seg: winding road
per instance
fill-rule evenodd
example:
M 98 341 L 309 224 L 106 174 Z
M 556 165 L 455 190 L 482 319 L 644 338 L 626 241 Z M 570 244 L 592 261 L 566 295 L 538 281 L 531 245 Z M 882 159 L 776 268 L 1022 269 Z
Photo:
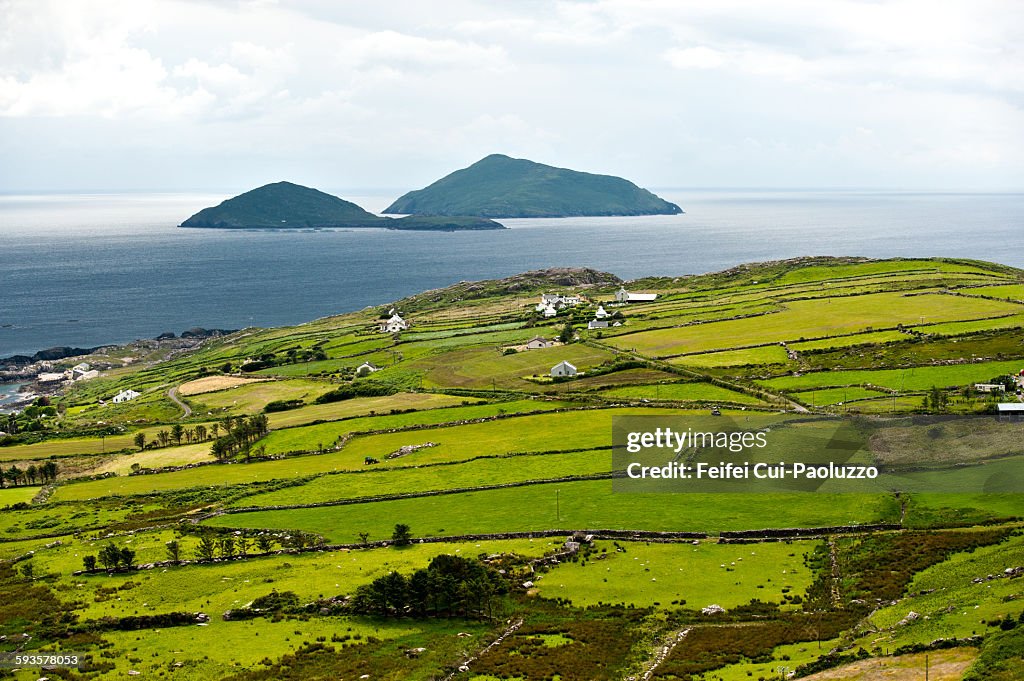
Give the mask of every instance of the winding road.
M 167 392 L 167 397 L 183 410 L 182 418 L 188 418 L 192 413 L 191 407 L 189 406 L 177 396 L 177 387 L 172 387 Z

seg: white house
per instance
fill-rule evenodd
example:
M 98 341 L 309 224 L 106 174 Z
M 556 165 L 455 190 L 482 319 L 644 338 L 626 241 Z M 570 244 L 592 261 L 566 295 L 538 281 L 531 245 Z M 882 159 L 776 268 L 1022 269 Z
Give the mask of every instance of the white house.
M 90 365 L 84 362 L 79 364 L 72 367 L 71 371 L 75 378 L 80 375 L 86 373 L 90 371 Z
M 543 314 L 545 318 L 553 317 L 557 315 L 557 311 L 555 307 L 549 305 L 544 309 Z
M 623 286 L 616 292 L 615 297 L 616 301 L 620 303 L 645 302 L 650 302 L 656 300 L 658 294 L 648 293 L 629 293 Z
M 1000 383 L 977 383 L 973 385 L 976 391 L 984 393 L 1001 392 L 1005 391 L 1005 386 Z
M 581 297 L 577 295 L 545 294 L 541 294 L 541 300 L 538 306 L 538 311 L 541 311 L 540 307 L 545 307 L 550 306 L 559 309 L 565 307 L 579 305 L 581 301 Z
M 592 320 L 588 323 L 588 329 L 592 330 L 595 329 L 603 329 L 609 327 L 609 322 L 605 320 L 600 320 L 596 319 Z
M 365 362 L 355 369 L 355 376 L 359 377 L 363 377 L 368 375 L 379 370 L 380 368 L 369 362 Z
M 394 333 L 408 329 L 408 323 L 396 312 L 387 320 L 380 323 L 379 327 L 380 331 L 388 333 Z
M 611 316 L 600 304 L 595 313 L 595 319 L 605 319 Z
M 569 377 L 577 375 L 577 368 L 567 361 L 563 361 L 552 367 L 550 374 L 551 377 Z
M 525 349 L 541 349 L 553 346 L 554 342 L 543 338 L 539 336 L 536 336 L 525 343 Z
M 99 376 L 99 370 L 91 369 L 80 373 L 76 373 L 74 380 L 77 381 L 88 380 Z
M 131 389 L 123 390 L 113 397 L 112 401 L 115 403 L 123 403 L 135 399 L 142 394 Z

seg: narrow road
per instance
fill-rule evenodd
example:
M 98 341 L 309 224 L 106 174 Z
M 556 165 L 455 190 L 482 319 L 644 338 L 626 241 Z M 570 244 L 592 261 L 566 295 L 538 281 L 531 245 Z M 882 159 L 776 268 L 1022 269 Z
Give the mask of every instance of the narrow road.
M 178 398 L 177 393 L 177 387 L 172 387 L 167 392 L 167 397 L 183 410 L 182 418 L 187 418 L 192 415 L 192 410 L 185 402 Z

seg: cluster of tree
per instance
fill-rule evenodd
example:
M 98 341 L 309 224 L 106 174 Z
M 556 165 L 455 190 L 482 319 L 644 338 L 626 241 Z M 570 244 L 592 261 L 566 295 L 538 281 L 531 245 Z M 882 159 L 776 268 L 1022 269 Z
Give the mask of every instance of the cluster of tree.
M 197 443 L 206 441 L 216 436 L 205 425 L 200 424 L 192 428 L 188 428 L 180 424 L 176 424 L 169 429 L 163 429 L 158 432 L 156 440 L 147 443 L 145 433 L 140 431 L 134 437 L 134 444 L 141 451 L 147 448 L 165 447 L 173 442 L 177 445 L 181 445 L 183 440 L 187 443 Z
M 395 388 L 366 382 L 362 382 L 343 386 L 326 393 L 318 397 L 315 401 L 318 404 L 330 403 L 358 397 L 366 397 L 392 395 L 396 392 Z
M 8 470 L 0 470 L 0 489 L 5 486 L 32 485 L 38 482 L 43 483 L 55 481 L 58 473 L 58 466 L 53 460 L 40 465 L 30 464 L 24 471 L 13 464 Z
M 49 425 L 47 420 L 57 415 L 57 408 L 51 405 L 50 398 L 45 395 L 37 399 L 29 406 L 19 412 L 7 414 L 5 421 L 0 422 L 0 430 L 4 430 L 8 435 L 36 432 L 48 429 Z
M 272 353 L 265 353 L 240 365 L 240 371 L 251 372 L 275 366 L 294 364 L 302 362 L 319 361 L 328 359 L 326 353 L 319 344 L 307 349 L 295 347 L 289 348 L 279 355 Z
M 934 412 L 943 412 L 948 408 L 949 402 L 949 395 L 934 385 L 924 397 L 922 401 L 922 407 L 926 410 Z
M 111 541 L 100 550 L 98 557 L 99 562 L 109 571 L 115 570 L 120 567 L 131 568 L 134 564 L 136 552 L 128 547 L 118 547 Z M 90 572 L 96 570 L 97 560 L 97 555 L 87 555 L 83 557 L 83 563 L 86 570 Z
M 310 533 L 296 532 L 275 535 L 263 532 L 253 536 L 242 534 L 219 534 L 208 532 L 199 536 L 198 542 L 194 548 L 195 559 L 201 562 L 210 562 L 217 558 L 226 559 L 247 556 L 251 553 L 268 553 L 276 548 L 297 549 L 324 545 L 324 540 L 322 536 Z M 176 562 L 180 560 L 181 548 L 178 542 L 174 541 L 167 544 L 168 559 Z
M 489 618 L 493 616 L 498 597 L 507 592 L 507 583 L 497 572 L 478 560 L 443 554 L 432 559 L 427 568 L 418 570 L 408 577 L 398 572 L 392 572 L 357 588 L 350 604 L 352 611 L 359 614 L 399 617 L 405 616 L 422 617 L 472 617 Z
M 269 413 L 285 411 L 301 407 L 305 404 L 303 400 L 299 399 L 289 399 L 285 400 L 278 400 L 272 401 L 265 405 L 264 410 L 265 413 Z
M 228 416 L 223 419 L 218 426 L 217 432 L 223 431 L 223 435 L 217 436 L 211 447 L 211 452 L 216 459 L 223 461 L 242 453 L 248 459 L 252 454 L 252 444 L 269 433 L 269 420 L 265 414 L 258 414 L 249 417 L 241 416 L 236 417 Z

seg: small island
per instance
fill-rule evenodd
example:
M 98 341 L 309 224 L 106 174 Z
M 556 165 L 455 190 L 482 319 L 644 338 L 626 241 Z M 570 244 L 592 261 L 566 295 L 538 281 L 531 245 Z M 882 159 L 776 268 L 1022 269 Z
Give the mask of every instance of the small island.
M 675 215 L 683 212 L 679 206 L 667 201 L 623 178 L 564 169 L 493 153 L 466 168 L 454 172 L 422 189 L 406 193 L 384 210 L 386 214 L 468 216 L 488 218 L 548 218 L 553 217 Z
M 217 206 L 205 208 L 181 223 L 179 227 L 224 229 L 313 229 L 336 228 L 378 228 L 398 230 L 437 231 L 484 230 L 505 229 L 500 223 L 478 216 L 412 216 L 400 218 L 381 217 L 367 211 L 356 204 L 318 190 L 289 182 L 282 181 L 260 187 L 226 200 Z

